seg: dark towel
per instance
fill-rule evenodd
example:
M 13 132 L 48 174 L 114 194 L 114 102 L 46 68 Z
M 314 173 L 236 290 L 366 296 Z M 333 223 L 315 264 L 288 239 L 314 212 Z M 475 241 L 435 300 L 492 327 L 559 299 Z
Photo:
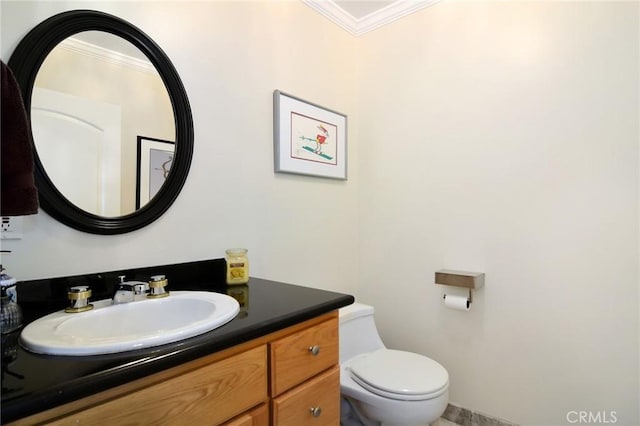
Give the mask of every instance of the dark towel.
M 35 186 L 33 172 L 34 168 L 33 153 L 30 129 L 20 89 L 12 72 L 4 62 L 0 61 L 1 65 L 1 123 L 0 143 L 1 147 L 0 182 L 0 215 L 5 216 L 15 216 L 36 214 L 38 210 L 38 194 Z

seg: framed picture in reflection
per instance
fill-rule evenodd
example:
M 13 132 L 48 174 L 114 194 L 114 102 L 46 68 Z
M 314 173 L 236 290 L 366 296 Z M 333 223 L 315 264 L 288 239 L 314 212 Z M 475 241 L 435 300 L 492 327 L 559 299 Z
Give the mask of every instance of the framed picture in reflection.
M 167 178 L 172 164 L 175 150 L 175 142 L 147 137 L 141 136 L 137 136 L 137 160 L 136 183 L 136 209 L 140 208 L 150 201 L 158 192 Z

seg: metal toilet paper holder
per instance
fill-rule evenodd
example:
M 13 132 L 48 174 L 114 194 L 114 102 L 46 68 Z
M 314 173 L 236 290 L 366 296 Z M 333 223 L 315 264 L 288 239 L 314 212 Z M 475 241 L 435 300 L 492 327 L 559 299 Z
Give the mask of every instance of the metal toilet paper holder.
M 435 273 L 435 284 L 467 288 L 469 292 L 468 300 L 469 304 L 473 301 L 472 296 L 472 290 L 476 290 L 484 286 L 484 281 L 485 273 L 450 270 L 441 270 L 436 272 Z M 446 299 L 446 294 L 442 297 Z

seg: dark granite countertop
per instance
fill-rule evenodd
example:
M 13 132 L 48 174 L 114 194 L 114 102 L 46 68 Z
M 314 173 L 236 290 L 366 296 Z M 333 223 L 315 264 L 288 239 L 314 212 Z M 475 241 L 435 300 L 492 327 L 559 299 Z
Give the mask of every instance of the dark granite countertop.
M 86 356 L 50 356 L 34 354 L 25 350 L 17 344 L 19 332 L 2 336 L 2 373 L 1 422 L 6 423 L 135 380 L 284 328 L 353 303 L 354 298 L 349 295 L 255 278 L 251 278 L 246 286 L 228 286 L 224 285 L 225 267 L 224 258 L 187 263 L 22 282 L 18 284 L 18 302 L 23 309 L 25 325 L 41 316 L 66 307 L 66 289 L 74 285 L 89 284 L 93 292 L 92 301 L 110 297 L 119 275 L 126 275 L 128 280 L 148 280 L 150 275 L 165 274 L 169 281 L 169 290 L 203 290 L 232 294 L 241 301 L 241 311 L 236 318 L 221 327 L 207 333 L 171 344 L 117 354 Z

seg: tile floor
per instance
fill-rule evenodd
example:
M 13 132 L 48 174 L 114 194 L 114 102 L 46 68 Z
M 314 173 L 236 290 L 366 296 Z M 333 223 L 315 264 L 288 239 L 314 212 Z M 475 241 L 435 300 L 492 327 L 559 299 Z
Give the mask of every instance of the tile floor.
M 460 426 L 455 423 L 450 421 L 443 418 L 439 418 L 441 419 L 435 420 L 437 421 L 433 423 L 429 426 Z

